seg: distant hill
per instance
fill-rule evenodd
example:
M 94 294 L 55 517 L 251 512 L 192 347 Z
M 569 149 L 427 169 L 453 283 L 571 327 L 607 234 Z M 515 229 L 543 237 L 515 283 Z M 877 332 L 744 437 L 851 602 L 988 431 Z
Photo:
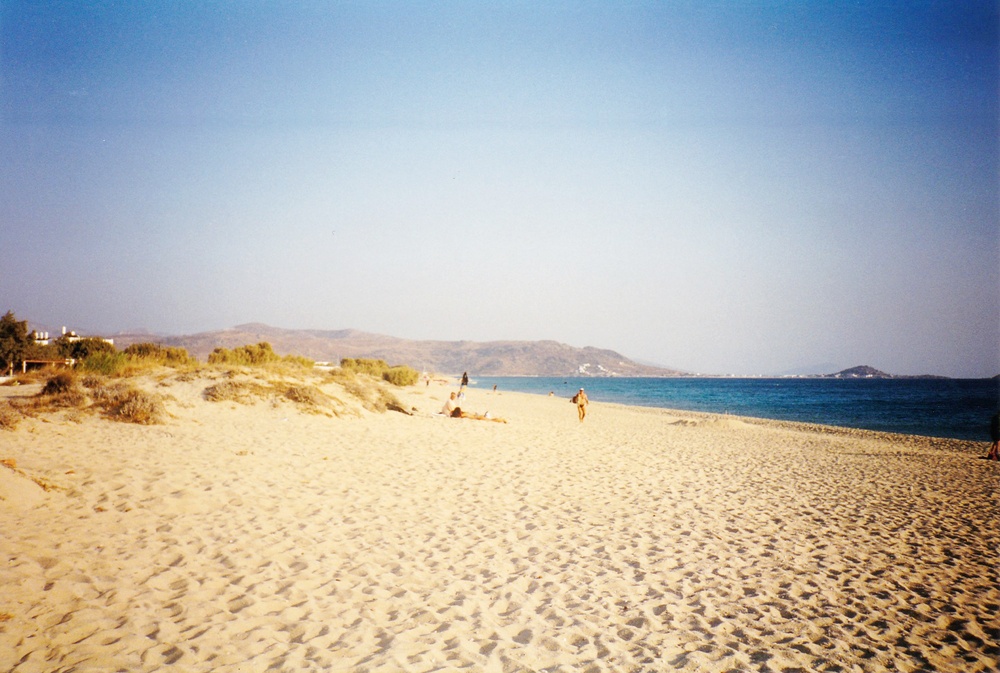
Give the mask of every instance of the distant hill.
M 267 340 L 278 354 L 297 354 L 320 361 L 338 362 L 345 357 L 379 358 L 393 364 L 406 364 L 420 370 L 452 374 L 464 372 L 482 376 L 684 376 L 684 372 L 637 363 L 614 351 L 590 347 L 579 348 L 552 341 L 495 341 L 491 342 L 410 340 L 352 330 L 291 330 L 251 322 L 228 329 L 183 336 L 152 336 L 147 333 L 115 334 L 115 345 L 122 349 L 133 343 L 154 341 L 163 345 L 183 347 L 203 361 L 217 347 L 231 348 Z
M 894 378 L 891 374 L 886 373 L 867 365 L 863 365 L 845 369 L 833 374 L 825 375 L 825 378 Z
M 896 375 L 887 373 L 866 365 L 862 365 L 846 369 L 836 373 L 823 376 L 823 378 L 857 379 L 857 378 L 878 379 L 922 379 L 933 378 L 938 379 L 947 377 L 936 376 L 932 375 Z

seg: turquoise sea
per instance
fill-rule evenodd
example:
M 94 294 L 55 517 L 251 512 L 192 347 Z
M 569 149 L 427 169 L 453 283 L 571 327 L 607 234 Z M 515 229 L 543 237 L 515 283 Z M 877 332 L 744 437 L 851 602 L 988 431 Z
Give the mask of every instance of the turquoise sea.
M 866 429 L 907 434 L 981 441 L 989 441 L 989 421 L 1000 405 L 1000 379 L 821 379 L 623 378 L 474 377 L 473 387 L 513 391 L 570 397 L 581 387 L 585 388 L 591 400 L 642 406 L 729 414 Z

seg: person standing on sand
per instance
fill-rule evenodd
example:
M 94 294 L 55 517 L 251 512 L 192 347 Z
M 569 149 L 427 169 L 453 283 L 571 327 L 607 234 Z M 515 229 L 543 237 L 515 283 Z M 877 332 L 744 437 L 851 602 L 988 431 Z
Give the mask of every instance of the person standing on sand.
M 998 412 L 991 418 L 990 427 L 991 446 L 986 458 L 988 459 L 1000 461 L 1000 412 Z
M 469 383 L 469 380 L 467 372 L 464 372 L 462 377 L 461 380 L 460 387 L 460 391 L 467 387 Z
M 586 408 L 589 402 L 589 400 L 582 387 L 580 388 L 578 393 L 571 400 L 577 405 L 578 411 L 579 421 L 583 422 L 586 415 Z

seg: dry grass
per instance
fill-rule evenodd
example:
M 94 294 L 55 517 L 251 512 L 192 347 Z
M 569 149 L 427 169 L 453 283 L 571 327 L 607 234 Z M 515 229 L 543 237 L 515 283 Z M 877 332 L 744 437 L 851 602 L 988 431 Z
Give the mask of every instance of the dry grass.
M 315 386 L 307 385 L 290 385 L 284 392 L 285 397 L 295 403 L 306 407 L 313 408 L 325 407 L 329 406 L 330 398 L 323 392 Z
M 242 404 L 252 404 L 262 400 L 270 400 L 272 404 L 277 405 L 283 400 L 290 401 L 306 411 L 314 413 L 332 413 L 338 415 L 337 407 L 339 402 L 315 386 L 296 382 L 292 383 L 281 380 L 264 383 L 256 381 L 238 381 L 228 380 L 207 387 L 203 394 L 204 399 L 214 402 L 232 402 Z
M 274 407 L 293 405 L 302 412 L 340 417 L 361 415 L 362 409 L 381 414 L 389 410 L 411 413 L 390 390 L 391 385 L 367 375 L 352 372 L 334 377 L 288 363 L 278 363 L 273 367 L 256 367 L 248 371 L 245 367 L 215 366 L 186 369 L 159 376 L 146 374 L 142 380 L 150 379 L 163 388 L 173 383 L 203 380 L 206 385 L 201 395 L 205 401 L 251 405 L 264 401 Z M 164 402 L 176 399 L 168 395 L 145 391 L 119 375 L 107 375 L 91 372 L 78 376 L 73 372 L 51 370 L 41 392 L 32 396 L 0 401 L 0 429 L 15 430 L 24 417 L 37 418 L 39 414 L 63 412 L 66 420 L 79 423 L 98 413 L 112 420 L 142 424 L 162 423 L 170 416 Z M 342 388 L 345 394 L 336 393 Z
M 23 414 L 7 400 L 2 400 L 0 403 L 0 429 L 9 430 L 15 430 L 17 426 L 23 418 Z
M 90 374 L 79 380 L 71 372 L 60 372 L 48 380 L 40 393 L 26 405 L 24 411 L 43 412 L 66 408 L 84 412 L 93 408 L 104 410 L 107 417 L 117 421 L 144 424 L 154 424 L 162 422 L 166 416 L 166 410 L 160 397 L 137 388 L 122 380 L 111 381 L 105 376 Z M 79 416 L 73 419 L 79 422 Z
M 43 387 L 40 395 L 47 395 L 54 396 L 76 391 L 78 387 L 76 377 L 72 372 L 65 371 L 57 373 L 49 378 Z
M 232 401 L 242 404 L 251 404 L 258 400 L 265 400 L 275 395 L 273 387 L 253 381 L 235 381 L 229 380 L 212 385 L 205 389 L 203 395 L 206 400 L 216 402 Z
M 397 411 L 408 413 L 395 395 L 387 390 L 370 376 L 358 375 L 358 376 L 340 381 L 346 392 L 359 400 L 364 408 L 372 412 L 383 413 L 388 410 Z
M 119 404 L 124 398 L 125 394 L 132 387 L 123 381 L 111 381 L 105 377 L 99 376 L 89 376 L 83 380 L 83 386 L 89 390 L 91 395 L 96 403 L 106 407 Z
M 161 423 L 166 415 L 166 411 L 162 401 L 159 396 L 145 391 L 133 388 L 126 391 L 123 395 L 120 403 L 113 407 L 109 408 L 109 416 L 116 420 L 141 424 L 154 424 Z
M 75 373 L 63 371 L 52 376 L 47 380 L 42 389 L 24 408 L 41 412 L 50 411 L 63 408 L 78 409 L 85 407 L 89 404 L 89 399 L 78 384 Z

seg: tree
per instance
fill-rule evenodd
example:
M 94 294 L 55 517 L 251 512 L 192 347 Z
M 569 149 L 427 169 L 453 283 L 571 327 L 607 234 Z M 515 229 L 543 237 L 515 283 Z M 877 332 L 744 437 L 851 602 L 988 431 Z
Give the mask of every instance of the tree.
M 18 321 L 12 311 L 8 310 L 0 320 L 0 363 L 3 367 L 3 371 L 12 372 L 17 362 L 23 360 L 33 344 L 33 339 L 29 334 L 26 321 Z
M 78 338 L 65 335 L 55 341 L 56 348 L 62 357 L 71 358 L 78 360 L 84 359 L 91 355 L 99 353 L 115 353 L 116 349 L 113 345 L 102 339 L 95 337 Z

